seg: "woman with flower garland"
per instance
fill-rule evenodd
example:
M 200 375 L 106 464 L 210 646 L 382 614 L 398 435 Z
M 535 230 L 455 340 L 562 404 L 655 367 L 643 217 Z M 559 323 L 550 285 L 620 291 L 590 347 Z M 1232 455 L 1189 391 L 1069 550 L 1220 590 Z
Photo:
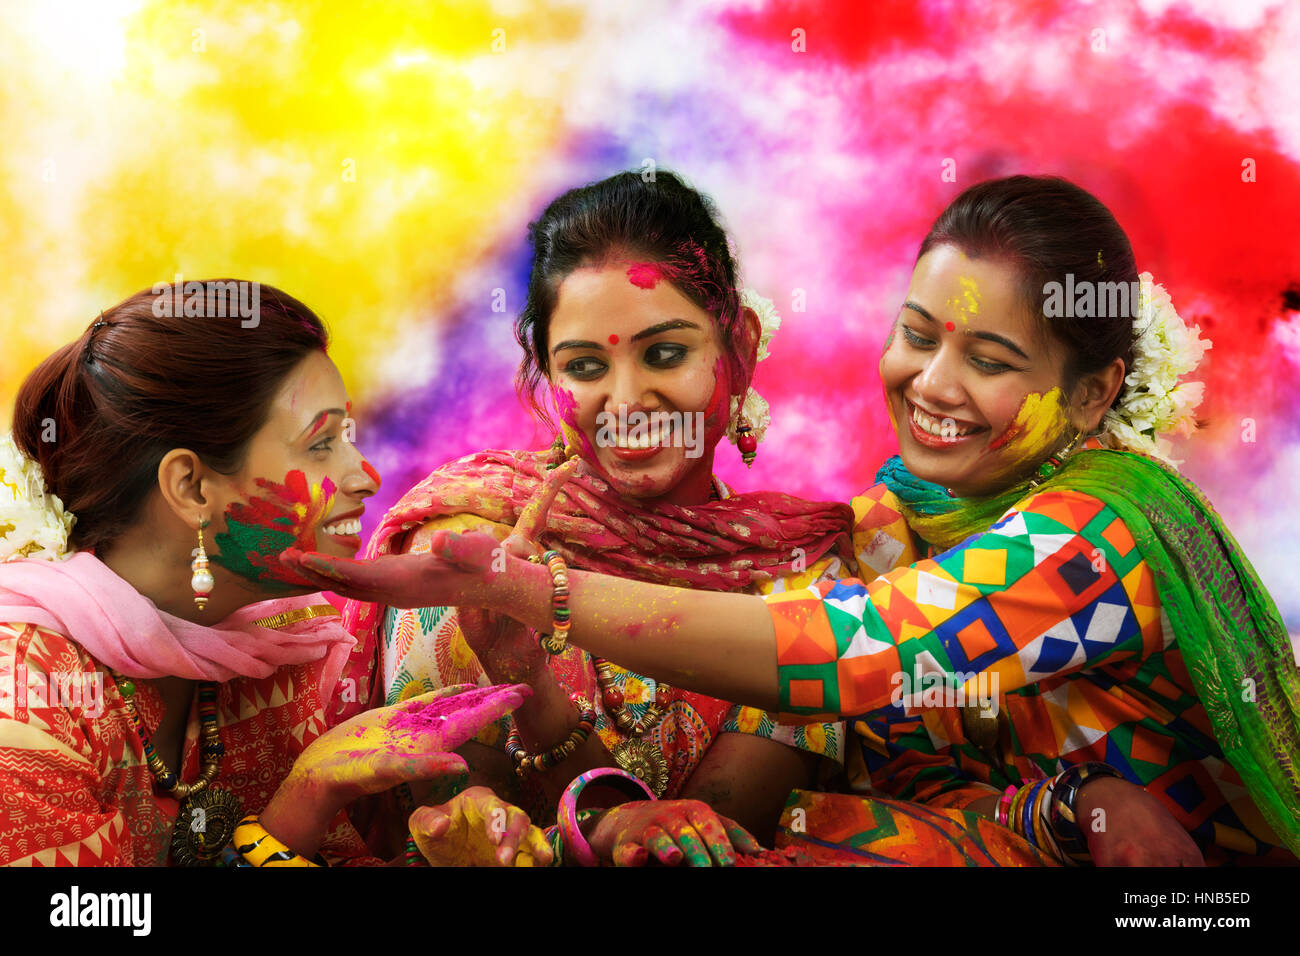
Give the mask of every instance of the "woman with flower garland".
M 301 302 L 263 285 L 255 330 L 212 298 L 238 286 L 225 280 L 142 291 L 102 314 L 80 338 L 48 358 L 23 384 L 16 403 L 13 438 L 0 441 L 0 822 L 0 865 L 185 865 L 312 866 L 320 863 L 379 864 L 345 812 L 359 797 L 414 780 L 433 781 L 443 793 L 462 783 L 466 767 L 451 751 L 522 701 L 526 687 L 452 688 L 369 712 L 329 731 L 322 711 L 353 641 L 315 587 L 274 560 L 290 542 L 348 556 L 361 546 L 351 527 L 379 479 L 354 447 L 340 438 L 350 406 L 320 320 Z M 407 861 L 527 865 L 550 862 L 550 847 L 522 812 L 480 789 L 411 819 Z
M 622 173 L 555 198 L 531 229 L 534 257 L 528 300 L 515 329 L 524 352 L 519 385 L 535 403 L 539 385 L 559 413 L 562 436 L 549 451 L 484 451 L 438 468 L 394 505 L 372 539 L 366 555 L 425 553 L 435 534 L 473 529 L 555 550 L 572 566 L 666 584 L 718 590 L 771 592 L 842 575 L 849 556 L 850 509 L 772 493 L 735 493 L 712 475 L 715 446 L 725 434 L 749 454 L 765 426 L 765 405 L 748 384 L 778 321 L 770 302 L 736 292 L 736 268 L 725 236 L 705 198 L 668 172 L 647 183 L 636 173 Z M 344 674 L 362 693 L 338 704 L 335 719 L 454 683 L 528 682 L 535 695 L 506 722 L 463 751 L 478 781 L 505 795 L 521 784 L 534 819 L 553 819 L 561 791 L 581 771 L 616 764 L 634 773 L 667 800 L 647 816 L 642 804 L 607 813 L 595 828 L 594 844 L 603 855 L 634 863 L 648 848 L 660 860 L 706 863 L 706 841 L 642 839 L 646 833 L 680 834 L 703 803 L 770 839 L 790 789 L 809 786 L 843 762 L 843 724 L 778 725 L 770 714 L 671 687 L 571 648 L 550 658 L 524 628 L 506 617 L 455 607 L 393 608 L 350 601 L 343 620 L 360 639 Z
M 854 717 L 857 780 L 897 797 L 984 813 L 1059 858 L 1122 862 L 1289 862 L 1300 852 L 1300 679 L 1281 617 L 1239 548 L 1202 494 L 1157 456 L 1153 438 L 1183 425 L 1200 389 L 1171 386 L 1203 350 L 1149 279 L 1141 305 L 1085 318 L 1044 315 L 1044 298 L 1055 282 L 1100 296 L 1140 281 L 1129 242 L 1109 211 L 1093 196 L 1061 179 L 1018 176 L 971 186 L 943 212 L 922 245 L 908 293 L 879 365 L 901 452 L 855 505 L 859 566 L 878 575 L 765 596 L 685 592 L 511 558 L 492 564 L 494 540 L 475 534 L 434 536 L 428 554 L 357 562 L 286 551 L 283 562 L 356 597 L 405 607 L 434 600 L 485 606 L 563 638 L 680 686 L 815 719 Z M 802 793 L 782 821 L 786 838 L 845 851 L 881 838 L 868 800 Z

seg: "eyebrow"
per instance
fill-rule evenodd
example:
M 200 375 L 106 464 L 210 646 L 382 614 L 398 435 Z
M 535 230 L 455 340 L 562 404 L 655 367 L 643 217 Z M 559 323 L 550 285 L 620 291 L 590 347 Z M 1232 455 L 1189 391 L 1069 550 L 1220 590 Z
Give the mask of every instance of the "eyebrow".
M 347 416 L 347 411 L 339 408 L 331 408 L 319 412 L 308 426 L 303 429 L 299 436 L 300 437 L 310 429 L 309 437 L 315 434 L 324 424 L 330 415 L 336 414 L 342 417 Z
M 1030 362 L 1030 357 L 1015 343 L 1011 340 L 995 333 L 984 331 L 968 331 L 967 334 L 977 338 L 1000 344 Z M 913 310 L 927 320 L 938 325 L 937 320 L 924 308 L 909 299 L 904 304 L 904 308 Z
M 686 328 L 697 330 L 701 327 L 696 323 L 684 319 L 674 318 L 646 328 L 632 336 L 630 341 L 639 341 L 669 331 Z M 591 349 L 603 351 L 605 347 L 596 342 L 581 340 L 566 340 L 557 344 L 551 351 L 553 355 L 564 349 L 574 348 Z

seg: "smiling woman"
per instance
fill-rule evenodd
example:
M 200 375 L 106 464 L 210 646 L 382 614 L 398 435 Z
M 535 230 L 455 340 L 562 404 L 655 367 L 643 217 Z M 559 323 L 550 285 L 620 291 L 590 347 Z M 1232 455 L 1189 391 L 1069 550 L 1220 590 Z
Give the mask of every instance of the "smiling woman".
M 652 182 L 627 172 L 558 196 L 530 228 L 534 254 L 528 300 L 515 326 L 523 352 L 518 387 L 543 417 L 558 416 L 560 433 L 550 450 L 488 450 L 441 467 L 403 497 L 377 531 L 366 553 L 425 553 L 432 537 L 447 530 L 479 529 L 539 549 L 554 549 L 569 565 L 684 587 L 759 592 L 798 587 L 848 571 L 849 509 L 773 493 L 735 493 L 712 476 L 715 450 L 725 433 L 747 427 L 733 411 L 748 393 L 761 337 L 760 320 L 742 302 L 731 248 L 708 200 L 670 173 L 660 171 Z M 790 788 L 813 783 L 842 758 L 843 727 L 838 722 L 781 727 L 769 713 L 678 689 L 572 648 L 548 659 L 536 637 L 506 618 L 457 607 L 396 608 L 350 601 L 344 618 L 361 640 L 347 671 L 365 691 L 358 700 L 340 701 L 336 717 L 458 681 L 525 681 L 536 693 L 508 727 L 486 733 L 466 756 L 476 774 L 507 794 L 529 773 L 520 793 L 536 813 L 554 820 L 561 790 L 582 771 L 615 763 L 640 777 L 661 796 L 686 798 L 624 827 L 617 812 L 596 827 L 604 858 L 636 859 L 645 832 L 670 831 L 682 812 L 707 820 L 715 811 L 770 836 Z M 658 849 L 659 860 L 701 859 L 684 843 Z
M 18 503 L 0 512 L 0 559 L 0 573 L 0 673 L 24 678 L 0 699 L 0 791 L 0 864 L 187 864 L 312 865 L 308 859 L 379 863 L 341 810 L 359 796 L 412 778 L 456 783 L 465 765 L 448 752 L 521 701 L 527 688 L 498 688 L 437 703 L 446 720 L 434 726 L 411 721 L 434 702 L 425 698 L 367 714 L 329 734 L 322 712 L 352 641 L 313 584 L 274 559 L 286 546 L 309 547 L 341 557 L 359 548 L 355 520 L 378 481 L 341 429 L 350 407 L 340 374 L 326 354 L 326 330 L 311 309 L 280 291 L 263 285 L 252 325 L 210 301 L 180 305 L 180 290 L 163 284 L 106 310 L 81 338 L 50 356 L 22 385 L 15 412 L 14 443 L 0 442 L 0 475 Z M 26 540 L 28 528 L 62 528 L 63 507 L 75 515 L 70 543 L 78 551 L 63 561 L 66 541 Z M 489 860 L 530 839 L 539 860 L 550 858 L 539 833 L 519 832 Z M 476 794 L 451 809 L 498 807 L 491 794 Z M 419 836 L 432 846 L 447 823 L 430 820 Z M 103 687 L 103 694 L 68 696 L 48 688 Z M 534 859 L 527 842 L 518 858 Z

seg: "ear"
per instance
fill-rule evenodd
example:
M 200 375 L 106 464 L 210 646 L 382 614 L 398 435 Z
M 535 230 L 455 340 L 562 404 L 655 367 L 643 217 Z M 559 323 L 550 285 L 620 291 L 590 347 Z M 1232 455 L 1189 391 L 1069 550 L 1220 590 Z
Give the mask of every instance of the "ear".
M 745 386 L 734 394 L 743 395 L 753 376 L 757 362 L 757 353 L 762 332 L 761 323 L 753 308 L 743 307 L 740 314 L 741 320 L 739 324 L 735 351 L 739 358 L 742 380 Z
M 1082 376 L 1076 385 L 1074 395 L 1074 425 L 1086 434 L 1096 429 L 1102 418 L 1124 386 L 1126 368 L 1122 358 L 1116 358 L 1108 365 L 1099 371 Z
M 173 449 L 164 456 L 158 467 L 159 488 L 165 502 L 172 512 L 192 529 L 198 529 L 203 522 L 212 520 L 215 503 L 210 493 L 205 493 L 204 483 L 210 483 L 210 473 L 197 454 L 187 449 Z

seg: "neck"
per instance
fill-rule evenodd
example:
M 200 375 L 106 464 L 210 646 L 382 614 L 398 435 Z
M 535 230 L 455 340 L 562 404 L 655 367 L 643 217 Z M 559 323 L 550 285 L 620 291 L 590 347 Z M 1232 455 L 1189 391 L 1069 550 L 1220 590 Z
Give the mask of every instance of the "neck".
M 663 495 L 650 499 L 643 499 L 643 503 L 650 506 L 661 504 L 669 504 L 681 507 L 703 504 L 713 497 L 713 471 L 714 449 L 710 450 L 702 455 L 694 467 L 689 471 Z
M 242 606 L 270 597 L 259 593 L 247 582 L 214 568 L 216 585 L 204 611 L 197 608 L 191 586 L 191 552 L 198 538 L 186 546 L 171 536 L 149 529 L 134 529 L 125 533 L 110 545 L 98 549 L 96 555 L 105 565 L 163 612 L 197 624 L 214 625 Z

